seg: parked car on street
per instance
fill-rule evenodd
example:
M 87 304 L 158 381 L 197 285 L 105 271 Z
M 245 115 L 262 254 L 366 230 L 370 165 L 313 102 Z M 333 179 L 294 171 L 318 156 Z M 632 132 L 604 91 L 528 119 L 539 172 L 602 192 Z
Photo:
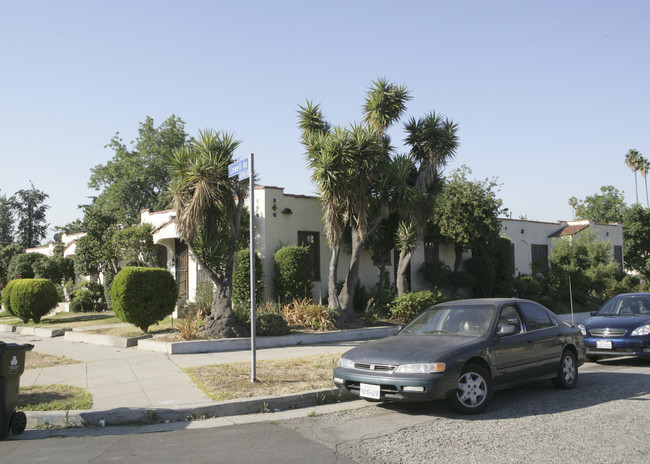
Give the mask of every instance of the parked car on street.
M 637 356 L 650 358 L 650 293 L 629 293 L 616 296 L 609 300 L 596 312 L 579 326 L 585 341 L 587 360 L 596 361 L 602 357 Z
M 472 414 L 484 411 L 491 401 L 495 390 L 502 389 L 528 382 L 551 379 L 556 387 L 563 389 L 575 388 L 578 378 L 578 366 L 584 362 L 584 343 L 579 329 L 572 326 L 538 303 L 520 299 L 476 299 L 453 301 L 436 305 L 427 309 L 394 336 L 363 344 L 343 354 L 334 372 L 334 385 L 368 400 L 381 401 L 403 401 L 447 399 L 450 405 L 461 413 Z

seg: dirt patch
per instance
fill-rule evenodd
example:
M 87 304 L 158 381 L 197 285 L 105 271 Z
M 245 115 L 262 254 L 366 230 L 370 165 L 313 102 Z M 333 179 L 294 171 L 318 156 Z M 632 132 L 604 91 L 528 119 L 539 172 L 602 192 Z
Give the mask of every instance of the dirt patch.
M 25 369 L 34 369 L 80 363 L 80 361 L 68 358 L 30 351 L 26 353 L 25 364 Z

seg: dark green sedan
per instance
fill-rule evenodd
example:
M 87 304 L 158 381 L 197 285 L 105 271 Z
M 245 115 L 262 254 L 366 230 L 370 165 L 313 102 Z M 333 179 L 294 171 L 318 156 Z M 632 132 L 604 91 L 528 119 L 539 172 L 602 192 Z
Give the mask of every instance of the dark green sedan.
M 548 379 L 559 389 L 573 389 L 578 381 L 578 366 L 584 362 L 585 348 L 581 332 L 538 303 L 521 299 L 475 299 L 454 301 L 436 305 L 426 310 L 394 336 L 363 344 L 345 353 L 334 371 L 334 382 L 336 386 L 371 401 L 413 401 L 446 399 L 455 410 L 467 414 L 479 413 L 485 410 L 491 401 L 495 390 L 507 388 L 524 383 Z

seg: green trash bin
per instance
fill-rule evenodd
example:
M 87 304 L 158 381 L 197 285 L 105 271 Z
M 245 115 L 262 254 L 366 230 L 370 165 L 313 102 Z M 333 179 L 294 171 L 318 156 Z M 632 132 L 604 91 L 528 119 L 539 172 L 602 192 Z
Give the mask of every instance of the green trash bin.
M 26 424 L 26 415 L 22 412 L 15 410 L 18 402 L 19 386 L 20 377 L 24 371 L 26 352 L 33 349 L 33 345 L 29 344 L 22 345 L 14 343 L 5 343 L 0 340 L 0 439 L 5 439 L 10 430 L 15 435 L 21 434 L 25 430 Z

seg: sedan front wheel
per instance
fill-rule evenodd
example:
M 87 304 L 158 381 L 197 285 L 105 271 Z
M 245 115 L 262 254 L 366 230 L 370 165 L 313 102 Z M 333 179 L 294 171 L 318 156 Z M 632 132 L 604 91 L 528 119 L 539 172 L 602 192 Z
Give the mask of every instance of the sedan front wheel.
M 469 364 L 463 368 L 459 377 L 456 392 L 449 396 L 448 401 L 451 407 L 462 414 L 477 414 L 482 412 L 487 408 L 493 397 L 493 390 L 491 377 L 488 371 L 480 365 L 474 364 Z

